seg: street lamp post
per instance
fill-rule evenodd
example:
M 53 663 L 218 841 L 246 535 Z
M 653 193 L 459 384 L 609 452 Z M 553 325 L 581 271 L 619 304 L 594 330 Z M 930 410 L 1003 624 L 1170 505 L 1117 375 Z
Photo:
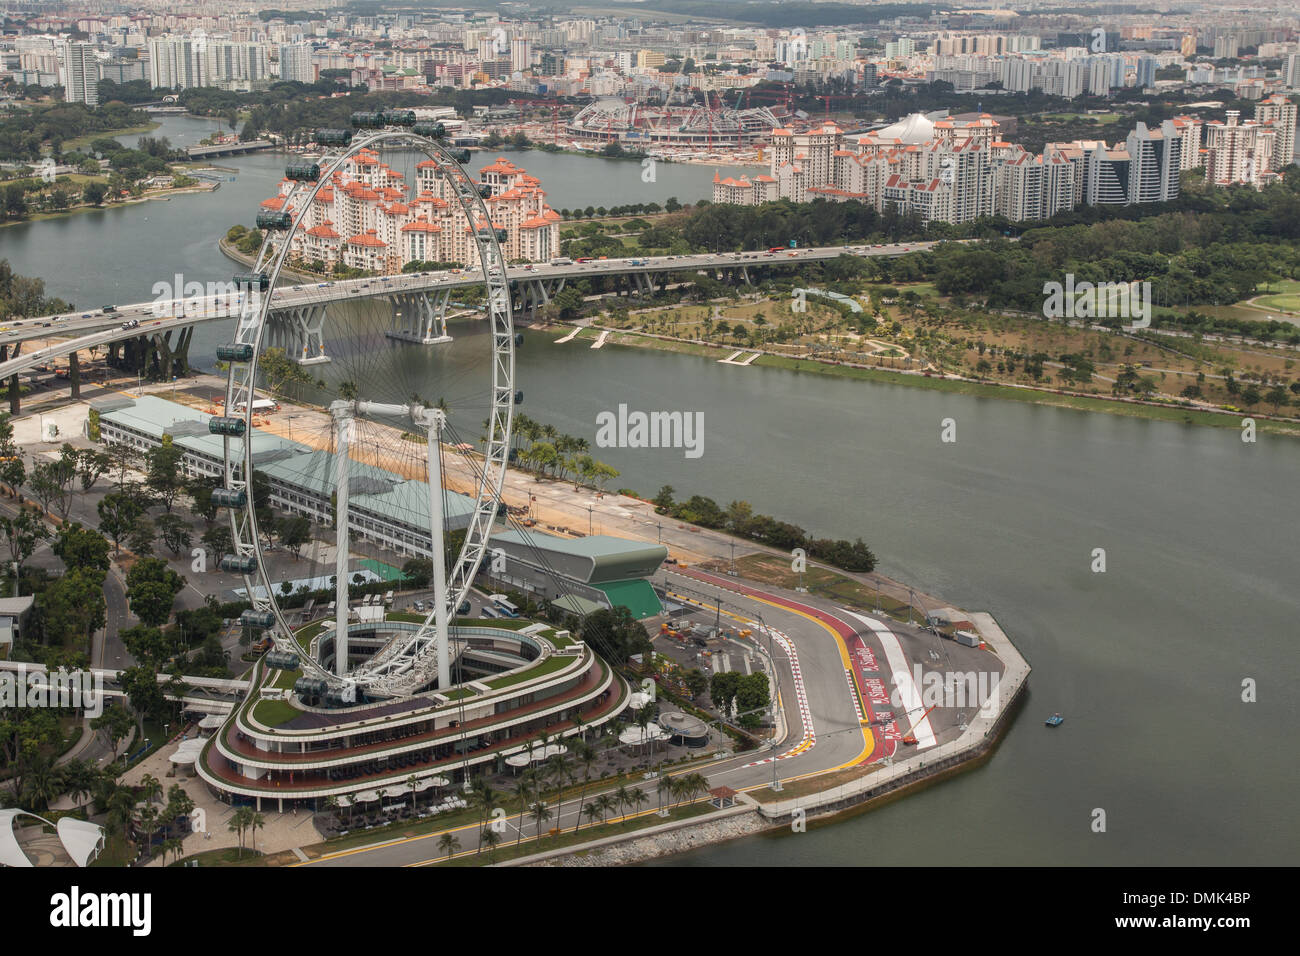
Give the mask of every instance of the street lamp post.
M 593 505 L 588 507 L 589 517 L 589 525 L 588 536 L 592 536 Z

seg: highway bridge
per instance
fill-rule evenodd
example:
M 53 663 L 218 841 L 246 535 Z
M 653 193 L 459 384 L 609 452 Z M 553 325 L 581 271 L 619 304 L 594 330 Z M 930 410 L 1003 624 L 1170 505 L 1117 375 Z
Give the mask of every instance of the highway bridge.
M 228 320 L 239 315 L 244 293 L 232 284 L 212 283 L 199 295 L 123 305 L 14 322 L 0 333 L 0 380 L 9 379 L 11 412 L 18 412 L 17 374 L 68 355 L 74 398 L 79 392 L 76 352 L 123 342 L 138 353 L 150 351 L 163 368 L 185 360 L 193 326 L 203 322 Z M 482 284 L 481 274 L 471 268 L 281 286 L 271 292 L 270 345 L 278 345 L 304 363 L 329 361 L 322 335 L 325 314 L 330 304 L 361 299 L 384 299 L 392 304 L 394 315 L 393 337 L 426 343 L 446 340 L 446 312 L 454 291 Z M 542 263 L 512 266 L 508 271 L 516 315 L 533 316 L 570 280 L 609 276 L 623 277 L 631 295 L 660 291 L 675 274 L 708 272 L 748 283 L 750 270 L 825 261 L 844 255 L 863 257 L 896 257 L 933 248 L 934 242 L 869 245 L 862 244 L 773 250 Z M 61 340 L 33 351 L 22 350 L 23 342 L 56 338 Z
M 266 140 L 251 140 L 251 141 L 203 146 L 192 146 L 187 148 L 188 157 L 192 160 L 204 159 L 242 154 L 269 149 L 275 146 L 273 142 Z

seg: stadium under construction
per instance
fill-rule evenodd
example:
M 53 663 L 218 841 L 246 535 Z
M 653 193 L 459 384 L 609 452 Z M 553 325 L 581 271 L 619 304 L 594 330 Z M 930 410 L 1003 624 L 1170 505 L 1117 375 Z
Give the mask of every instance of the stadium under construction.
M 767 107 L 741 109 L 694 106 L 659 106 L 625 102 L 617 99 L 604 99 L 586 106 L 567 123 L 567 135 L 579 140 L 610 142 L 644 146 L 734 147 L 762 143 L 769 140 L 772 130 L 781 126 L 781 120 Z

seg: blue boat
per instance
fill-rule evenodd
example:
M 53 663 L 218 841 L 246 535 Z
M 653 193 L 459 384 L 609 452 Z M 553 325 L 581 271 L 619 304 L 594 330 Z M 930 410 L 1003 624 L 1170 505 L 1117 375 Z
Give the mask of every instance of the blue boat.
M 1046 726 L 1055 727 L 1063 723 L 1064 719 L 1060 713 L 1055 713 L 1045 721 Z

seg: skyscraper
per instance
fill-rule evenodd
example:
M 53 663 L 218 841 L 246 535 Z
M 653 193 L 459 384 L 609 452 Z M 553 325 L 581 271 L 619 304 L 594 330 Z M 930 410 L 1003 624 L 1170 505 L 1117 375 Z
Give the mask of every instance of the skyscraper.
M 1136 129 L 1127 137 L 1127 149 L 1130 159 L 1127 204 L 1162 202 L 1177 199 L 1179 194 L 1182 138 L 1172 122 L 1166 120 L 1158 130 L 1149 130 L 1144 122 L 1138 122 Z
M 99 73 L 94 44 L 68 41 L 62 48 L 62 64 L 64 75 L 65 101 L 70 102 L 78 102 L 95 107 L 98 103 L 98 89 Z
M 293 81 L 309 84 L 316 81 L 315 70 L 312 61 L 312 46 L 307 43 L 282 44 L 279 49 L 280 77 L 282 81 Z
M 1295 137 L 1297 121 L 1297 105 L 1285 96 L 1275 95 L 1259 102 L 1255 109 L 1255 120 L 1261 124 L 1273 126 L 1277 130 L 1271 157 L 1271 170 L 1278 171 L 1294 161 L 1295 151 Z

